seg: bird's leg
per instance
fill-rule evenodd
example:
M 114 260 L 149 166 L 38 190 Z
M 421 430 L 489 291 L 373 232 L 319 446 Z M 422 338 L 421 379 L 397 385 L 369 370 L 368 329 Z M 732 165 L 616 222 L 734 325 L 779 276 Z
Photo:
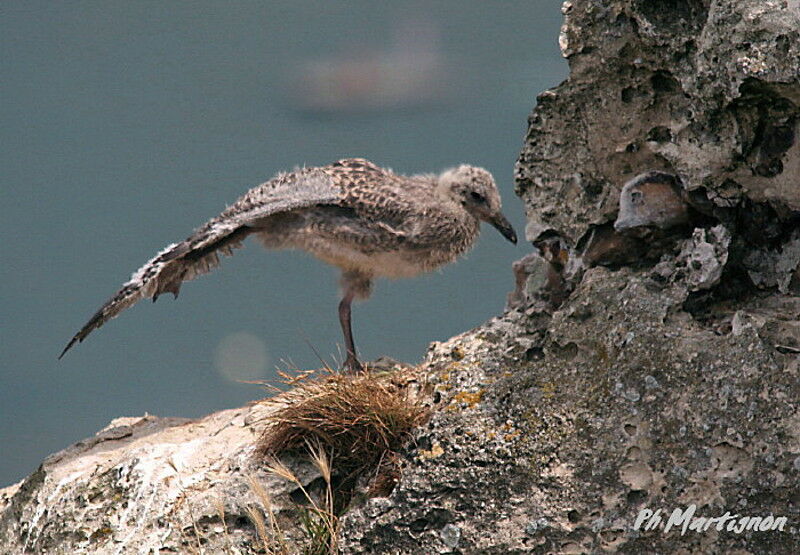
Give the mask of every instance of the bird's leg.
M 355 373 L 364 370 L 363 364 L 357 359 L 356 354 L 351 325 L 351 304 L 355 296 L 355 291 L 351 289 L 347 289 L 339 305 L 339 317 L 344 337 L 346 352 L 346 359 L 343 365 L 343 369 L 349 373 Z
M 365 366 L 357 359 L 351 325 L 351 304 L 354 299 L 365 299 L 369 297 L 372 285 L 371 277 L 359 271 L 343 271 L 341 283 L 344 294 L 339 306 L 339 317 L 345 341 L 346 359 L 343 365 L 343 371 L 350 373 L 354 373 L 365 370 Z

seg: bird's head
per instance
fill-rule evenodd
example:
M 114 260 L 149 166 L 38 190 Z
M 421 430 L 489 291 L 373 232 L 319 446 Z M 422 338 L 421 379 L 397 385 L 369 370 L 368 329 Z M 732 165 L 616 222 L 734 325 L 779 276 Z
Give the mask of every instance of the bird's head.
M 459 204 L 471 215 L 478 220 L 487 222 L 494 227 L 508 240 L 516 244 L 517 236 L 510 223 L 501 211 L 501 200 L 494 180 L 491 174 L 484 169 L 468 165 L 463 165 L 444 171 L 439 177 L 440 188 L 447 197 Z
M 627 232 L 632 233 L 650 228 L 663 230 L 687 224 L 689 220 L 688 206 L 681 196 L 682 187 L 680 179 L 675 175 L 659 171 L 651 171 L 639 175 L 627 182 L 621 190 L 618 216 L 614 224 L 614 229 L 618 232 Z

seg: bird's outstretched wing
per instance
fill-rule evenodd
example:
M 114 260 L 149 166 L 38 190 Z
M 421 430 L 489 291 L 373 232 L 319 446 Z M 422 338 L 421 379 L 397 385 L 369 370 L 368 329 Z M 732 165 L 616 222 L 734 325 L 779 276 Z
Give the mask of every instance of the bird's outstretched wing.
M 219 215 L 202 226 L 182 242 L 169 245 L 135 272 L 116 294 L 105 303 L 73 337 L 61 353 L 60 358 L 77 342 L 81 342 L 93 331 L 142 298 L 151 298 L 155 301 L 163 293 L 170 292 L 177 298 L 182 283 L 207 272 L 219 265 L 219 253 L 231 256 L 233 249 L 241 247 L 242 242 L 248 235 L 257 230 L 253 226 L 273 215 L 288 213 L 318 205 L 337 205 L 342 199 L 341 189 L 327 173 L 317 168 L 306 168 L 289 173 L 280 174 L 271 180 L 252 189 Z

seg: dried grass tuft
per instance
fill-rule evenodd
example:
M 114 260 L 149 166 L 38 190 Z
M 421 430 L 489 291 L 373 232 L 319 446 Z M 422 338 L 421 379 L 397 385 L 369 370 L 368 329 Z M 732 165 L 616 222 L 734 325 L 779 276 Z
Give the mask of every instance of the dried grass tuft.
M 300 380 L 292 378 L 295 387 L 264 402 L 277 407 L 269 416 L 266 428 L 258 444 L 258 452 L 262 457 L 269 458 L 288 452 L 306 451 L 308 445 L 319 445 L 334 462 L 336 473 L 347 481 L 368 472 L 375 472 L 396 458 L 396 454 L 410 437 L 413 430 L 427 420 L 429 412 L 423 405 L 415 387 L 416 375 L 412 368 L 383 374 L 362 373 L 354 375 L 330 374 L 319 376 L 305 376 Z

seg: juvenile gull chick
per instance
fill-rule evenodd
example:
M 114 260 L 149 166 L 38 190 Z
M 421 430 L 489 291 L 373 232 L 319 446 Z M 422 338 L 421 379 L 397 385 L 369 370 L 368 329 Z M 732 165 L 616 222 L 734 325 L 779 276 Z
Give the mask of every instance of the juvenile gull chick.
M 281 174 L 249 191 L 232 205 L 180 243 L 169 245 L 133 274 L 117 293 L 100 308 L 66 346 L 59 358 L 91 332 L 142 298 L 156 298 L 168 291 L 177 298 L 182 283 L 219 265 L 218 253 L 230 255 L 248 235 L 255 234 L 265 247 L 277 249 L 300 248 L 341 269 L 343 294 L 339 307 L 339 316 L 346 348 L 345 370 L 353 371 L 363 368 L 357 357 L 351 329 L 351 304 L 354 299 L 366 299 L 370 295 L 373 279 L 377 277 L 409 277 L 432 270 L 455 260 L 472 246 L 478 235 L 481 220 L 490 223 L 509 241 L 517 243 L 516 233 L 501 211 L 501 202 L 493 177 L 484 169 L 465 164 L 437 175 L 401 176 L 363 159 L 354 158 L 319 167 L 305 168 Z

